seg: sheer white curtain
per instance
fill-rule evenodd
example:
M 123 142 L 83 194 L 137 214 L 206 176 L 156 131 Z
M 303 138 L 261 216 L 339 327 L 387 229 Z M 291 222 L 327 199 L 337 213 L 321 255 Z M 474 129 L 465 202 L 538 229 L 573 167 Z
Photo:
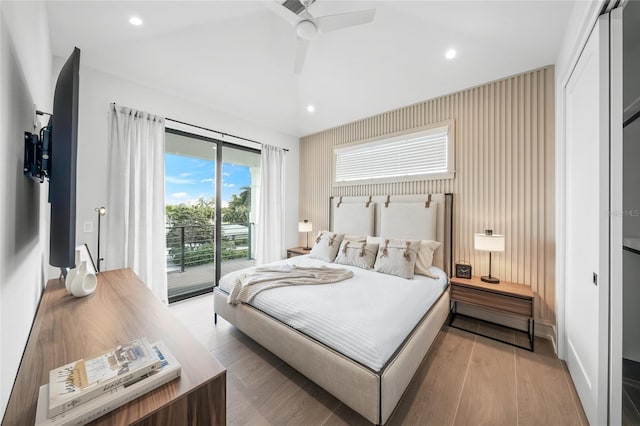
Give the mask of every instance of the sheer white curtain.
M 155 295 L 166 303 L 167 299 L 167 286 L 165 248 L 164 197 L 164 161 L 165 135 L 164 118 L 111 103 L 109 113 L 108 180 L 108 196 L 107 213 L 105 217 L 106 245 L 105 265 L 107 269 L 130 268 L 145 282 Z
M 285 251 L 284 237 L 285 177 L 285 151 L 278 147 L 267 145 L 262 145 L 261 154 L 260 189 L 258 204 L 257 245 L 257 264 L 259 265 L 283 259 Z

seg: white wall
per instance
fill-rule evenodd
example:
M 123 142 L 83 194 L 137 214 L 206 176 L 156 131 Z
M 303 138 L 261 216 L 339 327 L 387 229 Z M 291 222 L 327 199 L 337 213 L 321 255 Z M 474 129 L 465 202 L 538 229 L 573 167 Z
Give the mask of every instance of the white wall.
M 286 231 L 285 241 L 288 247 L 297 245 L 299 141 L 296 137 L 251 124 L 246 121 L 198 104 L 86 67 L 81 67 L 78 142 L 77 195 L 77 244 L 87 243 L 95 258 L 97 247 L 97 219 L 95 207 L 106 205 L 107 199 L 107 119 L 108 107 L 111 102 L 182 121 L 217 130 L 289 149 L 286 156 L 287 188 L 286 213 L 285 211 Z M 66 59 L 54 58 L 53 75 L 57 75 Z M 87 221 L 93 222 L 93 233 L 83 233 L 83 224 Z M 109 260 L 105 258 L 105 266 L 109 266 Z M 104 247 L 100 250 L 105 253 Z
M 10 2 L 2 1 L 0 5 L 0 95 L 0 270 L 2 274 L 0 281 L 0 415 L 4 414 L 7 403 L 45 281 L 45 267 L 48 263 L 48 231 L 47 184 L 38 184 L 27 179 L 22 173 L 23 153 L 23 132 L 32 130 L 32 106 L 34 102 L 40 110 L 51 111 L 51 50 L 44 2 Z

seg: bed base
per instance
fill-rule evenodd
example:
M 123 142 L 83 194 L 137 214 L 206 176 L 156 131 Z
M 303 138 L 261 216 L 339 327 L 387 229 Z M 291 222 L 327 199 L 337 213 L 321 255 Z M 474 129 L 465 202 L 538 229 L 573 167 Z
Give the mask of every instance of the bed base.
M 247 304 L 232 305 L 227 303 L 228 294 L 216 287 L 214 291 L 214 314 L 219 315 L 305 376 L 330 393 L 374 424 L 384 424 L 390 417 L 447 318 L 450 306 L 449 292 L 447 288 L 441 296 L 407 338 L 382 371 L 378 372 L 360 364 L 274 318 Z

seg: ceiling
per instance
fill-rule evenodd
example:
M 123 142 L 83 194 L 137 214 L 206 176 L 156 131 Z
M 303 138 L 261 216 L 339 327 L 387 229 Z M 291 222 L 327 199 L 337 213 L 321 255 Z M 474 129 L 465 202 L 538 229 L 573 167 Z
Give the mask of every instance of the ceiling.
M 264 1 L 68 1 L 49 1 L 47 7 L 53 54 L 67 58 L 75 45 L 81 48 L 83 65 L 166 92 L 295 136 L 302 136 L 396 108 L 553 63 L 556 59 L 574 1 L 356 1 L 317 0 L 309 10 L 315 16 L 372 8 L 377 10 L 374 21 L 369 24 L 317 35 L 311 42 L 303 72 L 294 75 L 295 30 Z M 145 21 L 141 27 L 131 26 L 128 21 L 133 14 Z M 458 55 L 452 60 L 445 59 L 444 52 L 455 47 Z M 308 103 L 316 107 L 312 114 L 305 109 Z

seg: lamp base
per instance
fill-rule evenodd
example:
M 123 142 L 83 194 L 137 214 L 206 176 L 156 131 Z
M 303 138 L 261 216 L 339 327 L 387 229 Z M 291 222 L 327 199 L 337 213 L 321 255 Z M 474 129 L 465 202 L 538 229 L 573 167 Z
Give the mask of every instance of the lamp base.
M 482 276 L 481 279 L 481 281 L 493 284 L 497 284 L 500 282 L 498 278 L 490 276 Z
M 303 250 L 311 250 L 311 248 L 309 247 L 302 247 Z

